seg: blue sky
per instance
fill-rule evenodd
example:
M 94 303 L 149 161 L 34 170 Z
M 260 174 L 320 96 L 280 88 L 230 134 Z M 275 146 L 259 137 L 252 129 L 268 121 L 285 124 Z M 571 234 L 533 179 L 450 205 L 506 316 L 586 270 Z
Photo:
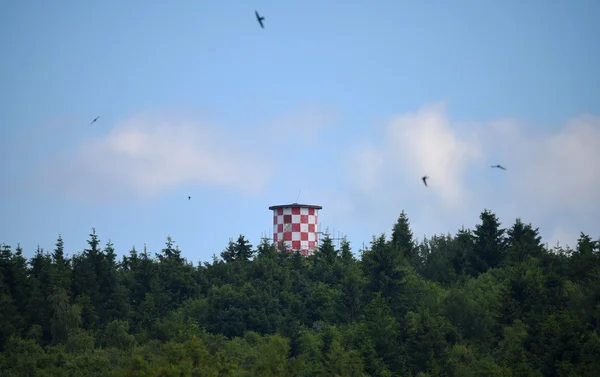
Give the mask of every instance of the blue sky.
M 593 1 L 436 1 L 320 2 L 243 1 L 211 2 L 86 1 L 37 2 L 24 0 L 0 5 L 0 83 L 0 168 L 2 183 L 0 191 L 0 241 L 13 246 L 20 242 L 29 257 L 38 245 L 49 251 L 62 233 L 69 255 L 83 250 L 93 226 L 104 244 L 110 238 L 120 255 L 147 243 L 149 252 L 159 252 L 170 234 L 190 261 L 206 261 L 225 247 L 229 239 L 243 233 L 255 245 L 272 224 L 271 205 L 293 202 L 301 189 L 300 202 L 321 205 L 320 223 L 347 235 L 355 252 L 375 234 L 388 232 L 404 208 L 417 238 L 474 227 L 483 208 L 490 208 L 507 227 L 518 217 L 540 228 L 545 242 L 572 245 L 581 231 L 598 238 L 600 226 L 600 94 L 599 2 Z M 266 17 L 264 30 L 255 22 L 254 9 Z M 430 175 L 430 187 L 424 188 L 419 177 Z M 488 168 L 500 162 L 507 172 Z

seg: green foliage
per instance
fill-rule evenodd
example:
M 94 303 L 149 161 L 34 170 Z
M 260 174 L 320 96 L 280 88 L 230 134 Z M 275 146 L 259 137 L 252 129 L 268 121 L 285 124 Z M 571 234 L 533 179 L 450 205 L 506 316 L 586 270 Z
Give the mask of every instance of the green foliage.
M 496 268 L 501 266 L 504 261 L 506 250 L 506 245 L 505 230 L 500 228 L 500 222 L 494 214 L 486 209 L 480 216 L 481 224 L 476 225 L 476 229 L 474 233 L 475 239 L 475 243 L 472 255 L 471 262 L 472 269 L 471 272 L 475 276 L 486 271 L 490 268 Z
M 19 246 L 0 245 L 0 375 L 21 376 L 369 376 L 399 376 L 440 377 L 477 376 L 520 377 L 596 376 L 600 367 L 600 242 L 582 233 L 575 249 L 546 249 L 542 244 L 538 229 L 517 219 L 511 227 L 502 229 L 496 215 L 485 209 L 475 230 L 459 229 L 456 235 L 433 236 L 420 242 L 414 241 L 407 214 L 402 212 L 393 227 L 389 241 L 384 235 L 374 238 L 358 259 L 345 239 L 338 250 L 326 235 L 313 255 L 305 257 L 296 252 L 288 253 L 264 240 L 254 249 L 243 235 L 231 240 L 219 258 L 196 266 L 186 261 L 171 237 L 153 259 L 145 247 L 140 254 L 134 247 L 119 260 L 110 240 L 101 249 L 99 237 L 93 229 L 86 249 L 67 259 L 61 235 L 52 254 L 38 248 L 28 261 Z
M 397 221 L 392 230 L 391 239 L 391 247 L 404 257 L 412 266 L 417 268 L 421 266 L 421 259 L 418 253 L 418 249 L 413 239 L 413 235 L 410 226 L 408 217 L 404 211 L 402 211 Z
M 127 321 L 118 320 L 114 320 L 108 324 L 104 332 L 104 336 L 103 343 L 104 347 L 113 347 L 117 348 L 121 350 L 128 350 L 132 349 L 135 344 L 135 337 L 129 333 L 129 325 Z
M 221 253 L 221 257 L 227 262 L 240 261 L 249 261 L 254 253 L 252 247 L 243 235 L 239 235 L 237 240 L 234 244 L 233 240 L 230 240 L 227 248 Z

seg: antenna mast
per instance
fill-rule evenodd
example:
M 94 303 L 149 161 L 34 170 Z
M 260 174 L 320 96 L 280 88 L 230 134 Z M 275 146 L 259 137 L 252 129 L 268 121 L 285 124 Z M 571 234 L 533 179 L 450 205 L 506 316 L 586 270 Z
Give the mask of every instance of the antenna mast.
M 299 203 L 298 202 L 301 192 L 301 188 L 299 192 L 299 193 L 295 202 L 295 203 Z

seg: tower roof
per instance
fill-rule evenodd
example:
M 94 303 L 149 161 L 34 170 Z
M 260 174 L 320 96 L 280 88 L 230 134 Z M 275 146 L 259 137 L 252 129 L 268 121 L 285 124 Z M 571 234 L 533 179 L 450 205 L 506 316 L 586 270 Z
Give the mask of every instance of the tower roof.
M 281 208 L 285 208 L 296 207 L 307 208 L 322 209 L 322 206 L 316 205 L 301 204 L 295 203 L 291 203 L 293 204 L 279 205 L 271 206 L 270 205 L 269 210 L 273 210 Z

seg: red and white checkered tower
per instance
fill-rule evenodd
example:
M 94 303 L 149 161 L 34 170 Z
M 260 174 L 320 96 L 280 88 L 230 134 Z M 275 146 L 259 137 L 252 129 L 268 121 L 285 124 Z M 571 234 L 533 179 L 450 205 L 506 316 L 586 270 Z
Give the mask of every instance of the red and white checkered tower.
M 316 205 L 309 205 L 294 203 L 287 205 L 278 205 L 269 207 L 273 212 L 273 225 L 274 223 L 273 238 L 274 242 L 280 247 L 285 242 L 288 252 L 300 250 L 303 255 L 309 255 L 317 248 L 318 238 L 318 211 L 323 207 Z

